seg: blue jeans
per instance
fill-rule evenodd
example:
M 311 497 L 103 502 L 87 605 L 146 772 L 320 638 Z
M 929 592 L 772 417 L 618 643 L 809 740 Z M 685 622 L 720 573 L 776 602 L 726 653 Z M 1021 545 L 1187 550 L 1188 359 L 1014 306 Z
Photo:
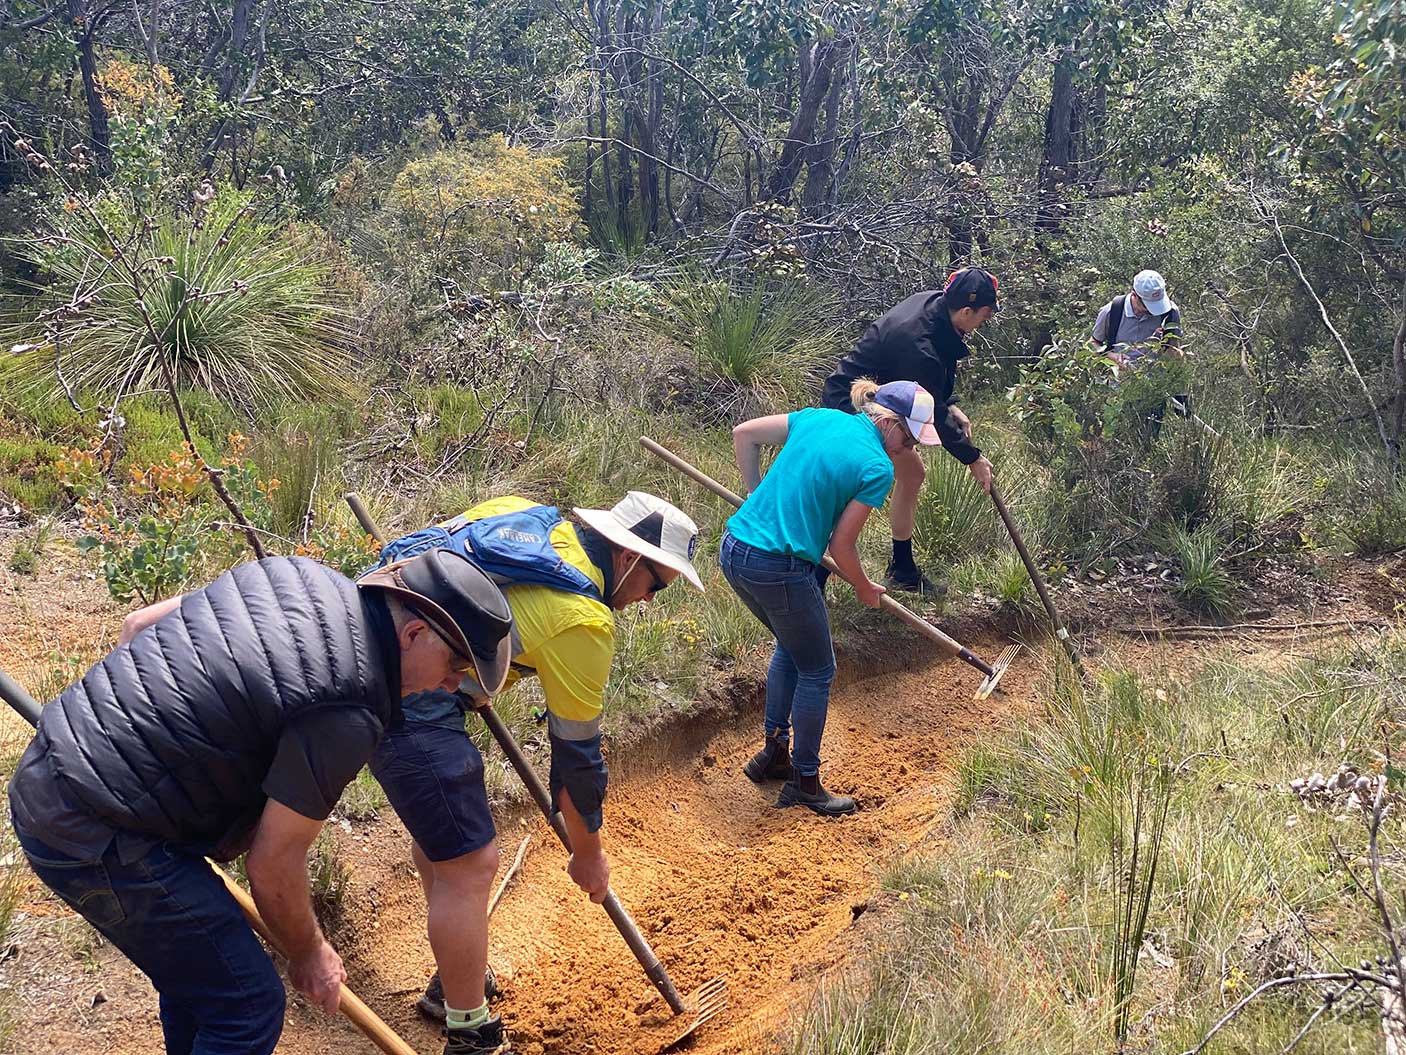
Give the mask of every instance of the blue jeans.
M 160 1016 L 168 1055 L 269 1055 L 275 1048 L 284 1024 L 285 990 L 277 972 L 235 901 L 203 858 L 162 844 L 131 863 L 123 864 L 111 847 L 97 860 L 78 860 L 53 849 L 36 837 L 16 829 L 20 843 L 38 877 L 107 938 L 150 978 L 159 995 Z
M 819 751 L 827 713 L 829 696 L 836 669 L 827 610 L 821 586 L 816 579 L 816 565 L 799 558 L 768 552 L 738 541 L 728 532 L 723 537 L 720 556 L 721 571 L 744 603 L 778 639 L 767 676 L 765 733 L 792 739 L 792 762 L 797 773 L 806 776 L 818 774 L 820 767 Z

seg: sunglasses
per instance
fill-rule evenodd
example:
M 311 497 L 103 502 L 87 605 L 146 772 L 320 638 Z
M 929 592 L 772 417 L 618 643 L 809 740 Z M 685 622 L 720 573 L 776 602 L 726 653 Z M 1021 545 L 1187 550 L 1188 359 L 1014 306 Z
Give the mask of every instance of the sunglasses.
M 899 430 L 903 443 L 903 448 L 912 448 L 917 446 L 919 441 L 912 433 L 905 422 L 899 419 L 889 419 L 891 426 Z
M 465 659 L 460 652 L 460 647 L 438 628 L 435 622 L 427 617 L 420 611 L 412 606 L 406 605 L 407 610 L 414 616 L 426 624 L 432 631 L 449 649 L 451 656 L 450 671 L 459 674 L 476 674 L 476 669 L 471 660 Z
M 631 567 L 631 571 L 635 565 L 642 565 L 651 577 L 651 584 L 648 592 L 654 595 L 667 588 L 670 582 L 662 579 L 652 562 L 639 555 Z

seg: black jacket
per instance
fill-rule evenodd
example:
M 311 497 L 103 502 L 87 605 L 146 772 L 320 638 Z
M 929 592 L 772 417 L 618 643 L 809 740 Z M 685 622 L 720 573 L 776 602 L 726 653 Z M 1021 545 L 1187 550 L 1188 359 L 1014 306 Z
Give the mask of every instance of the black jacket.
M 10 787 L 16 820 L 43 840 L 47 831 L 89 831 L 73 817 L 90 817 L 113 835 L 173 843 L 228 857 L 241 848 L 266 803 L 265 783 L 281 751 L 280 770 L 306 762 L 298 745 L 310 756 L 340 749 L 361 757 L 344 759 L 349 776 L 364 763 L 387 726 L 399 716 L 399 656 L 372 606 L 379 602 L 343 576 L 309 559 L 276 557 L 240 565 L 182 601 L 180 608 L 103 658 L 43 710 L 37 733 Z M 284 734 L 314 727 L 318 733 L 304 742 Z M 339 776 L 325 792 L 333 801 L 345 783 Z
M 940 290 L 917 292 L 888 311 L 868 327 L 854 351 L 845 356 L 824 384 L 822 404 L 833 409 L 852 410 L 849 388 L 855 380 L 868 377 L 881 384 L 901 380 L 915 381 L 932 395 L 937 404 L 935 425 L 945 449 L 960 462 L 970 465 L 981 456 L 980 450 L 965 438 L 959 425 L 947 412 L 956 402 L 953 397 L 958 362 L 970 354 L 962 338 L 952 325 Z

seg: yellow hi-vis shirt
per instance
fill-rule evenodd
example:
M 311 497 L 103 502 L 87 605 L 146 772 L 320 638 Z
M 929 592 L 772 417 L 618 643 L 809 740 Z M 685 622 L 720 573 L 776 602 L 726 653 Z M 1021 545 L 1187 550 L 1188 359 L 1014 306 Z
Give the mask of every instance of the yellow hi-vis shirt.
M 531 667 L 541 681 L 548 711 L 549 730 L 560 739 L 576 741 L 591 739 L 599 733 L 603 697 L 613 661 L 614 626 L 612 609 L 593 598 L 540 585 L 524 584 L 508 586 L 503 589 L 514 619 L 514 669 L 509 674 L 507 685 L 514 684 L 522 674 L 516 667 Z M 552 530 L 551 543 L 560 557 L 587 575 L 600 591 L 605 591 L 603 574 L 581 546 L 574 525 L 564 520 Z M 489 500 L 466 510 L 463 517 L 470 521 L 529 508 L 541 504 L 515 495 Z

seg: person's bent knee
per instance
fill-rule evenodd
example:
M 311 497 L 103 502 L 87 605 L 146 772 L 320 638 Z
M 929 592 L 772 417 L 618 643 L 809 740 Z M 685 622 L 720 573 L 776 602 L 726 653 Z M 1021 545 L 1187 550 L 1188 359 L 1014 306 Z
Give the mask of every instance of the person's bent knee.
M 915 490 L 921 487 L 926 478 L 926 465 L 916 448 L 910 448 L 893 459 L 896 482 L 912 486 Z
M 500 856 L 496 839 L 481 848 L 448 861 L 434 863 L 435 882 L 466 890 L 482 891 L 490 888 L 499 868 Z

